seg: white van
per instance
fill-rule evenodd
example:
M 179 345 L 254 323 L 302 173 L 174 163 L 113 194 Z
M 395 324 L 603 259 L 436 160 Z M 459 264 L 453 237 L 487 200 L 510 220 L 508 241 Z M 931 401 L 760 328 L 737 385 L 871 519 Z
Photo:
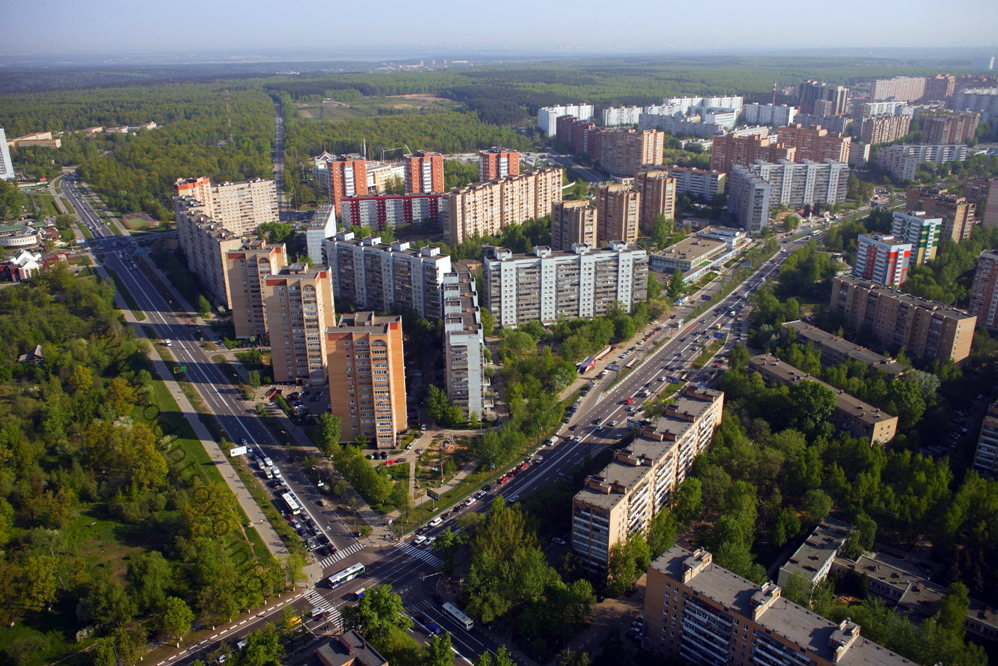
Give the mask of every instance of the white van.
M 443 520 L 439 515 L 427 523 L 429 527 L 436 527 L 442 524 Z

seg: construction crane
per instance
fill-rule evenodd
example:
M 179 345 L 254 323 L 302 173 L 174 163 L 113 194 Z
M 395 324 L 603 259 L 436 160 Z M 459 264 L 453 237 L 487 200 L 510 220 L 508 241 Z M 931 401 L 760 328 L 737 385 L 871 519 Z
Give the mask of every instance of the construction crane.
M 403 149 L 407 152 L 404 154 L 412 154 L 411 149 L 406 145 L 404 143 L 402 147 L 391 148 L 387 149 L 383 147 L 381 151 L 381 161 L 384 161 L 386 151 L 387 152 L 392 152 Z
M 230 109 L 230 101 L 229 90 L 225 88 L 225 105 L 228 124 L 229 136 L 228 141 L 229 145 L 234 145 L 232 125 Z

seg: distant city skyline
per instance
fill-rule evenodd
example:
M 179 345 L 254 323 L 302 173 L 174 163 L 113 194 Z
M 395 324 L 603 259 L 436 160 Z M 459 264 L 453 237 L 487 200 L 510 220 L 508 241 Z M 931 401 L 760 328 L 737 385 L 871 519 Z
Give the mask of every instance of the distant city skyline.
M 185 7 L 144 0 L 45 0 L 33 2 L 15 0 L 4 5 L 5 40 L 0 47 L 0 58 L 55 56 L 84 60 L 97 54 L 129 55 L 227 54 L 233 62 L 275 59 L 317 60 L 343 58 L 411 57 L 449 57 L 464 51 L 479 54 L 599 54 L 710 52 L 737 49 L 908 48 L 912 47 L 978 49 L 981 55 L 997 54 L 998 16 L 992 0 L 952 0 L 943 10 L 931 0 L 915 0 L 902 8 L 893 3 L 847 0 L 828 12 L 802 11 L 800 3 L 783 0 L 758 12 L 737 0 L 717 0 L 706 13 L 700 5 L 687 3 L 665 4 L 651 0 L 626 0 L 611 5 L 585 1 L 571 4 L 571 16 L 578 17 L 591 13 L 599 22 L 580 21 L 577 28 L 565 24 L 564 6 L 518 0 L 485 4 L 439 0 L 427 6 L 390 0 L 379 3 L 338 3 L 334 5 L 278 5 L 256 1 L 203 3 L 190 12 Z

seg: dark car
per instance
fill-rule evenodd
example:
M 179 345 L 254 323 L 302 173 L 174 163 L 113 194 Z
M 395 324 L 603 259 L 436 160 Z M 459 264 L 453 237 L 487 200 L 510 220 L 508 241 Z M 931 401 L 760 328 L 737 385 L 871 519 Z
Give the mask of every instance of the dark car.
M 384 451 L 380 452 L 380 459 L 382 460 L 386 460 L 388 457 L 388 453 L 387 451 Z
M 430 634 L 435 636 L 440 634 L 444 631 L 438 624 L 431 622 L 425 625 Z

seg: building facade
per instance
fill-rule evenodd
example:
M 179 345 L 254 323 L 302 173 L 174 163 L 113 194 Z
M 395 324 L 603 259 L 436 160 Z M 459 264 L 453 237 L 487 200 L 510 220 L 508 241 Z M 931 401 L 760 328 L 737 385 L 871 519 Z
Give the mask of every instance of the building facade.
M 467 238 L 498 235 L 509 226 L 522 223 L 529 219 L 539 219 L 551 213 L 553 203 L 562 199 L 562 172 L 560 168 L 548 167 L 534 170 L 518 176 L 510 176 L 486 183 L 477 183 L 453 189 L 447 194 L 447 220 L 444 226 L 444 241 L 451 245 L 459 244 Z
M 324 239 L 333 237 L 337 231 L 337 224 L 335 208 L 332 204 L 325 204 L 317 207 L 305 228 L 306 244 L 307 252 L 314 265 L 321 265 L 325 263 L 322 252 Z
M 877 340 L 884 346 L 903 346 L 908 357 L 917 359 L 961 361 L 969 356 L 977 317 L 939 303 L 914 296 L 859 278 L 845 276 L 834 278 L 829 310 L 845 316 L 846 327 L 856 332 L 864 326 L 869 326 Z
M 849 171 L 847 163 L 827 160 L 820 163 L 806 160 L 798 163 L 785 162 L 777 163 L 754 162 L 749 168 L 771 184 L 771 204 L 792 207 L 798 207 L 810 204 L 832 204 L 845 202 Z
M 471 273 L 447 273 L 442 284 L 444 308 L 443 329 L 447 395 L 451 404 L 460 407 L 468 418 L 474 413 L 480 420 L 483 416 L 484 406 L 485 374 L 484 338 L 475 278 Z
M 678 271 L 685 274 L 705 262 L 711 262 L 728 249 L 728 244 L 723 241 L 699 236 L 691 236 L 655 253 L 649 259 L 652 270 L 671 272 Z
M 890 79 L 879 79 L 872 82 L 871 86 L 870 99 L 874 101 L 885 100 L 892 100 L 905 102 L 918 100 L 925 96 L 926 79 L 922 77 L 895 77 Z
M 726 175 L 720 172 L 689 168 L 674 167 L 668 168 L 668 175 L 676 180 L 676 194 L 688 193 L 703 201 L 710 201 L 717 193 L 723 193 L 725 189 Z
M 946 189 L 922 188 L 917 188 L 906 191 L 906 210 L 924 212 L 926 217 L 939 218 L 941 222 L 939 235 L 959 242 L 969 238 L 975 217 L 976 205 L 965 198 L 949 194 Z
M 956 111 L 968 111 L 980 113 L 982 122 L 991 122 L 998 114 L 998 88 L 986 88 L 982 89 L 969 89 L 955 94 L 950 107 Z
M 969 313 L 976 316 L 981 325 L 992 331 L 998 331 L 998 251 L 983 250 L 980 254 L 972 288 L 970 303 L 968 309 Z
M 334 308 L 329 269 L 325 266 L 309 267 L 304 263 L 285 266 L 273 274 L 262 279 L 262 298 L 271 343 L 272 363 L 275 383 L 292 383 L 312 385 L 326 384 L 326 345 L 324 331 L 335 323 Z
M 287 254 L 284 244 L 272 245 L 262 240 L 254 239 L 245 242 L 238 250 L 225 252 L 225 267 L 229 287 L 232 317 L 236 339 L 254 339 L 267 333 L 267 321 L 264 306 L 264 296 L 263 283 L 266 278 L 278 272 L 287 265 Z
M 574 116 L 580 120 L 588 120 L 592 118 L 594 113 L 593 105 L 587 104 L 573 104 L 571 105 L 566 105 L 543 107 L 538 109 L 538 124 L 541 130 L 550 135 L 554 135 L 556 128 L 556 122 L 558 117 L 566 115 Z
M 742 108 L 744 122 L 749 124 L 787 126 L 793 124 L 797 110 L 794 106 L 765 104 L 745 104 Z
M 551 217 L 551 249 L 557 251 L 571 251 L 572 245 L 586 245 L 592 247 L 597 247 L 597 209 L 592 206 L 585 200 L 561 201 L 553 203 Z
M 368 161 L 359 155 L 343 155 L 335 156 L 324 153 L 315 159 L 315 166 L 314 171 L 320 183 L 325 183 L 329 192 L 329 203 L 337 209 L 345 197 L 366 196 L 368 192 Z
M 16 177 L 12 163 L 4 129 L 0 126 L 0 179 L 9 180 L 15 180 Z
M 602 122 L 603 126 L 607 127 L 623 125 L 634 125 L 638 124 L 641 113 L 645 112 L 643 107 L 634 106 L 628 107 L 607 108 L 602 111 Z
M 794 574 L 799 575 L 814 587 L 828 576 L 839 551 L 843 548 L 853 531 L 853 525 L 828 517 L 813 529 L 806 541 L 799 547 L 785 564 L 780 567 L 777 582 L 781 587 L 786 587 L 789 580 Z
M 618 129 L 601 132 L 601 153 L 600 162 L 603 169 L 616 176 L 634 176 L 643 165 L 658 165 L 662 163 L 664 144 L 664 133 L 657 130 Z
M 416 151 L 415 153 L 403 156 L 403 162 L 405 173 L 405 194 L 422 194 L 441 193 L 445 192 L 443 158 L 442 154 L 423 151 Z
M 394 242 L 390 245 L 381 243 L 377 236 L 357 240 L 352 232 L 340 232 L 324 242 L 324 256 L 331 273 L 332 289 L 336 299 L 348 301 L 360 308 L 378 311 L 415 309 L 422 318 L 434 320 L 442 318 L 442 292 L 443 276 L 451 271 L 451 260 L 449 256 L 440 254 L 440 249 L 434 245 L 412 250 L 408 242 Z
M 674 404 L 667 406 L 662 415 L 653 422 L 633 423 L 638 430 L 632 443 L 614 453 L 613 460 L 600 472 L 588 477 L 583 488 L 574 496 L 572 506 L 572 547 L 575 554 L 590 571 L 605 571 L 612 546 L 625 541 L 633 533 L 646 534 L 655 515 L 671 501 L 674 492 L 685 479 L 696 457 L 709 445 L 712 435 L 723 419 L 724 392 L 687 385 L 676 395 Z
M 921 265 L 927 261 L 935 259 L 937 251 L 942 218 L 933 218 L 926 216 L 924 212 L 905 212 L 895 211 L 893 214 L 892 227 L 891 231 L 892 235 L 911 244 L 912 248 L 911 261 L 913 265 Z
M 520 172 L 520 155 L 517 151 L 496 147 L 486 150 L 479 151 L 480 182 L 484 183 L 492 180 L 509 176 L 517 176 Z
M 676 545 L 652 562 L 647 570 L 643 616 L 646 628 L 643 648 L 659 658 L 680 658 L 692 664 L 747 666 L 829 666 L 855 664 L 887 666 L 911 666 L 909 661 L 862 637 L 860 626 L 848 620 L 835 623 L 782 598 L 782 589 L 770 581 L 761 587 L 713 563 L 712 554 L 702 549 L 692 552 Z
M 770 183 L 747 167 L 738 165 L 733 167 L 729 177 L 728 191 L 729 195 L 727 207 L 735 218 L 748 233 L 761 233 L 768 225 L 771 206 L 772 187 Z
M 798 87 L 799 107 L 800 113 L 831 116 L 844 114 L 847 108 L 848 96 L 848 89 L 843 86 L 810 80 L 801 83 Z
M 990 405 L 984 418 L 979 436 L 974 459 L 973 466 L 979 473 L 988 475 L 993 478 L 998 477 L 998 400 Z
M 772 355 L 766 354 L 750 358 L 749 371 L 759 373 L 767 384 L 797 385 L 805 381 L 813 381 L 830 390 L 835 394 L 835 405 L 829 421 L 838 429 L 846 432 L 872 445 L 885 445 L 892 441 L 897 433 L 897 418 L 817 379 Z
M 741 130 L 714 138 L 711 159 L 711 171 L 729 174 L 734 166 L 747 166 L 757 161 L 776 162 L 787 160 L 792 162 L 796 160 L 796 149 L 779 144 L 769 137 L 767 128 L 760 128 L 762 132 L 755 130 Z
M 922 142 L 929 144 L 952 144 L 963 143 L 975 137 L 980 117 L 978 113 L 970 112 L 945 112 L 927 114 L 923 123 L 923 133 Z
M 594 201 L 596 210 L 597 232 L 597 242 L 612 241 L 622 241 L 628 244 L 636 243 L 638 237 L 641 206 L 641 194 L 629 186 L 622 184 L 601 184 L 596 187 Z
M 881 115 L 868 117 L 861 120 L 860 136 L 863 144 L 877 144 L 893 142 L 903 137 L 909 132 L 912 116 L 902 115 Z
M 904 144 L 888 146 L 881 148 L 877 156 L 877 165 L 886 170 L 894 177 L 898 179 L 914 179 L 919 163 L 928 161 L 938 165 L 946 162 L 959 161 L 965 161 L 968 153 L 968 146 L 961 144 L 948 144 L 918 145 Z
M 556 252 L 544 246 L 536 246 L 532 254 L 515 255 L 505 248 L 489 248 L 483 261 L 484 306 L 488 308 L 498 326 L 519 326 L 536 320 L 546 325 L 555 322 L 560 315 L 569 319 L 594 317 L 606 313 L 614 302 L 618 302 L 630 312 L 637 303 L 646 299 L 648 275 L 648 257 L 645 249 L 612 240 L 607 247 L 599 249 L 576 245 L 570 251 Z
M 982 221 L 982 226 L 987 227 L 994 227 L 998 226 L 998 178 L 990 181 L 987 197 L 986 209 Z
M 396 437 L 406 431 L 406 400 L 402 324 L 401 316 L 376 316 L 369 311 L 342 315 L 338 326 L 326 328 L 324 335 L 326 347 L 330 405 L 331 413 L 341 419 L 341 439 L 348 442 L 362 435 L 375 449 L 395 449 Z
M 953 96 L 955 90 L 956 76 L 945 74 L 938 74 L 934 76 L 926 78 L 925 91 L 922 99 L 928 101 L 945 100 Z
M 176 220 L 179 243 L 184 252 L 188 268 L 207 288 L 213 302 L 229 308 L 231 304 L 228 276 L 225 266 L 225 253 L 240 248 L 244 238 L 226 229 L 204 213 L 205 207 L 200 201 L 179 196 L 175 201 Z
M 675 219 L 675 204 L 677 189 L 676 180 L 666 171 L 655 171 L 641 170 L 635 175 L 633 188 L 639 193 L 639 226 L 641 230 L 650 231 L 653 220 L 660 214 L 666 219 Z
M 912 250 L 911 244 L 893 236 L 877 234 L 860 234 L 857 239 L 857 250 L 852 275 L 883 285 L 898 288 L 902 286 L 911 262 Z
M 354 225 L 370 228 L 375 231 L 382 231 L 410 225 L 440 226 L 446 194 L 419 194 L 347 197 L 340 202 L 340 213 L 344 229 Z
M 801 162 L 807 161 L 822 162 L 828 160 L 844 163 L 848 161 L 849 147 L 852 139 L 819 127 L 812 129 L 797 126 L 780 128 L 778 134 L 778 142 L 785 147 L 795 149 L 795 156 L 794 161 Z
M 213 185 L 208 178 L 194 178 L 196 179 L 178 180 L 174 185 L 175 197 L 185 197 L 197 199 L 205 206 L 203 213 L 227 230 L 238 235 L 252 235 L 260 224 L 279 221 L 279 213 L 275 180 L 259 179 L 236 183 L 225 183 Z

